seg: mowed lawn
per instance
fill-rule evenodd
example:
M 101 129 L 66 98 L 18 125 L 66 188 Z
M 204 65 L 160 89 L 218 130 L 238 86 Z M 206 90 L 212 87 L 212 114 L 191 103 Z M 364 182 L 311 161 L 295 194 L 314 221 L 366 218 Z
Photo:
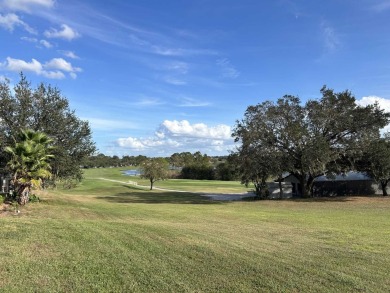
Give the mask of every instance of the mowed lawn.
M 0 260 L 0 292 L 390 292 L 390 199 L 379 197 L 343 197 L 331 199 L 229 202 L 217 202 L 195 194 L 160 191 L 92 178 L 106 178 L 123 180 L 117 169 L 100 169 L 87 172 L 87 178 L 80 187 L 72 190 L 51 190 L 42 194 L 43 202 L 24 207 L 18 215 L 0 213 L 2 254 Z M 202 183 L 206 189 L 224 186 L 230 190 L 247 190 L 237 183 L 237 187 L 221 182 L 194 182 L 196 191 L 200 191 Z M 175 188 L 174 182 L 167 183 Z

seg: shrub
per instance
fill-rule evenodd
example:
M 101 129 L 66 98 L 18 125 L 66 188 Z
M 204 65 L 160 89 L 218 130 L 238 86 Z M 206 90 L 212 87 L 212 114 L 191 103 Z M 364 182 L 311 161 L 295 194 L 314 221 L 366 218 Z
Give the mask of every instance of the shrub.
M 29 202 L 33 203 L 36 202 L 40 202 L 40 198 L 34 194 L 31 194 L 29 197 Z

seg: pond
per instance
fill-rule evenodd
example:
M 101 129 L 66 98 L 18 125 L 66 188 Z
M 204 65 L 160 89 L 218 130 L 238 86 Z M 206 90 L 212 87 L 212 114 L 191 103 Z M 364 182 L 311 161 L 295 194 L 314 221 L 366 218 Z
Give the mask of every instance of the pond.
M 133 170 L 126 170 L 122 172 L 124 175 L 131 176 L 138 176 L 142 173 L 138 172 L 140 171 L 135 169 Z

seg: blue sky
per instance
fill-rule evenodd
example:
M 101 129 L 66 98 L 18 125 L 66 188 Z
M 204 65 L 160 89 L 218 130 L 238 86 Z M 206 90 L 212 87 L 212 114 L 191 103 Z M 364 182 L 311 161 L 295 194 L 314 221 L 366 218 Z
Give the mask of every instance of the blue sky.
M 212 155 L 225 155 L 235 147 L 230 135 L 237 119 L 241 119 L 247 106 L 267 100 L 274 100 L 286 94 L 298 95 L 303 101 L 320 97 L 319 90 L 325 84 L 339 92 L 348 88 L 362 105 L 378 100 L 382 107 L 390 111 L 390 0 L 331 0 L 327 1 L 279 0 L 268 1 L 252 0 L 165 0 L 109 1 L 87 0 L 0 0 L 0 79 L 8 78 L 12 84 L 18 81 L 18 73 L 22 70 L 35 87 L 41 81 L 57 86 L 67 98 L 78 116 L 89 121 L 99 151 L 108 155 L 127 155 L 168 156 L 175 152 L 198 151 Z

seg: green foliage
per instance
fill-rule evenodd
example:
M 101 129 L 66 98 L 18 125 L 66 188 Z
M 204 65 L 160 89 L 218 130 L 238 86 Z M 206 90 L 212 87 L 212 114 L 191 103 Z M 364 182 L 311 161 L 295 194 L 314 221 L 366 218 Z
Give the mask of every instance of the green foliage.
M 215 178 L 215 174 L 214 170 L 212 166 L 202 165 L 191 165 L 183 167 L 180 173 L 180 178 L 184 179 L 205 180 L 214 180 Z
M 40 202 L 40 198 L 36 195 L 34 194 L 30 194 L 29 198 L 29 202 L 33 203 Z
M 192 154 L 189 152 L 175 153 L 170 157 L 169 161 L 172 167 L 177 167 L 200 166 L 209 166 L 210 164 L 211 158 L 204 154 L 202 155 L 199 151 Z
M 215 178 L 218 180 L 229 181 L 238 180 L 238 177 L 235 166 L 234 165 L 232 160 L 224 160 L 226 161 L 220 163 L 216 166 L 215 173 Z
M 384 196 L 388 196 L 387 190 L 387 186 L 390 180 L 390 133 L 387 133 L 384 137 L 372 140 L 368 146 L 364 151 L 362 156 L 356 164 L 359 170 L 365 172 L 372 178 L 381 185 L 382 191 Z
M 8 169 L 13 173 L 13 185 L 20 204 L 25 204 L 28 200 L 31 188 L 41 188 L 42 184 L 42 180 L 51 177 L 49 160 L 53 158 L 52 152 L 53 148 L 51 145 L 53 141 L 45 134 L 41 132 L 36 132 L 32 130 L 22 130 L 19 137 L 19 142 L 16 142 L 14 147 L 6 147 L 5 151 L 12 156 L 7 165 Z
M 287 95 L 275 102 L 267 101 L 257 105 L 248 107 L 242 120 L 237 122 L 233 135 L 236 141 L 242 143 L 237 152 L 243 182 L 264 183 L 265 178 L 271 175 L 280 175 L 282 171 L 289 172 L 300 180 L 304 197 L 312 196 L 312 187 L 315 178 L 322 175 L 328 175 L 347 171 L 353 167 L 352 161 L 361 156 L 362 149 L 374 138 L 379 137 L 379 130 L 388 124 L 390 115 L 379 108 L 377 104 L 362 107 L 357 105 L 354 96 L 348 91 L 337 93 L 323 86 L 321 90 L 322 98 L 318 100 L 310 100 L 303 105 L 298 97 Z
M 80 164 L 84 158 L 90 155 L 96 150 L 92 138 L 92 134 L 88 122 L 80 120 L 76 115 L 74 111 L 70 110 L 68 101 L 57 88 L 41 83 L 37 88 L 33 89 L 22 73 L 20 80 L 14 87 L 12 92 L 8 81 L 0 81 L 0 137 L 3 145 L 12 145 L 17 137 L 21 129 L 31 129 L 35 131 L 43 132 L 53 139 L 53 153 L 54 157 L 51 163 L 53 179 L 68 177 L 75 178 L 81 178 Z M 4 158 L 4 153 L 3 158 L 0 162 L 8 162 L 9 156 Z
M 161 158 L 151 158 L 143 161 L 140 166 L 141 174 L 141 178 L 149 179 L 150 183 L 150 190 L 154 189 L 153 188 L 153 185 L 156 181 L 161 180 L 167 179 L 168 177 L 168 163 L 165 159 Z

